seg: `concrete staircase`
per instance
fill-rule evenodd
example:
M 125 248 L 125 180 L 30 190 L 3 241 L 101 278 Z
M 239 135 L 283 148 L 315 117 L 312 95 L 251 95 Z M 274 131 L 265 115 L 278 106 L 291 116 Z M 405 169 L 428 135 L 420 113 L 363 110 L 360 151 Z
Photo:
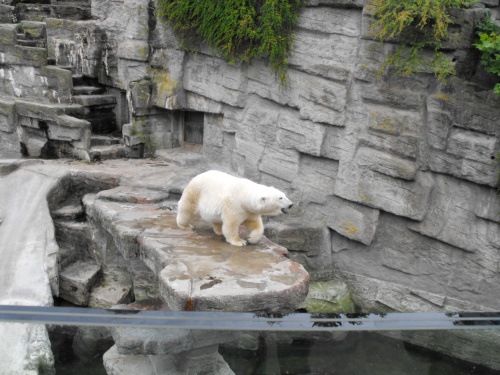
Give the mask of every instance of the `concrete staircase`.
M 90 122 L 92 131 L 91 144 L 89 155 L 91 161 L 129 157 L 139 157 L 141 153 L 136 150 L 125 146 L 121 134 L 117 128 L 117 124 L 116 115 L 114 111 L 117 101 L 116 96 L 106 93 L 104 87 L 98 83 L 97 79 L 84 76 L 76 73 L 73 77 L 73 102 L 84 106 L 84 112 L 82 119 Z
M 19 25 L 17 32 L 17 44 L 21 46 L 27 47 L 46 48 L 46 25 L 44 22 L 26 21 L 22 21 Z

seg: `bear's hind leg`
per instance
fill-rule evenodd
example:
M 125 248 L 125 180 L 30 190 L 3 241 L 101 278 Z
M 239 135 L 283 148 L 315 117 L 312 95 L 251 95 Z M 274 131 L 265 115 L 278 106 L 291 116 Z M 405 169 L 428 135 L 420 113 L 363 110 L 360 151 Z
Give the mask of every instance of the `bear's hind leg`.
M 262 218 L 259 216 L 256 218 L 248 219 L 243 222 L 243 226 L 244 225 L 251 231 L 248 240 L 249 243 L 256 243 L 262 238 L 264 231 L 264 227 L 262 222 Z
M 178 211 L 176 219 L 178 227 L 182 229 L 188 229 L 189 225 L 196 213 L 198 204 L 199 192 L 195 189 L 189 186 L 184 190 L 184 191 L 178 204 Z
M 222 229 L 222 223 L 213 223 L 213 227 L 214 231 L 217 235 L 221 235 L 223 234 Z

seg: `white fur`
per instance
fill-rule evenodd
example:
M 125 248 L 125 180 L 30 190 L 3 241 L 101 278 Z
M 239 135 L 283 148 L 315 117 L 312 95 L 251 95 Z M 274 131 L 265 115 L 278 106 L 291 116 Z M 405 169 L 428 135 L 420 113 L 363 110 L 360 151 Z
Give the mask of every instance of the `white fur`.
M 222 172 L 212 170 L 201 174 L 193 178 L 184 190 L 178 206 L 177 223 L 179 227 L 185 229 L 194 216 L 200 216 L 203 220 L 213 224 L 216 234 L 223 234 L 228 242 L 236 246 L 242 246 L 247 243 L 239 237 L 238 232 L 239 226 L 243 223 L 250 231 L 249 242 L 254 243 L 260 240 L 264 232 L 261 215 L 279 215 L 292 206 L 292 202 L 287 198 L 285 194 L 277 189 L 256 183 L 244 178 L 238 178 Z

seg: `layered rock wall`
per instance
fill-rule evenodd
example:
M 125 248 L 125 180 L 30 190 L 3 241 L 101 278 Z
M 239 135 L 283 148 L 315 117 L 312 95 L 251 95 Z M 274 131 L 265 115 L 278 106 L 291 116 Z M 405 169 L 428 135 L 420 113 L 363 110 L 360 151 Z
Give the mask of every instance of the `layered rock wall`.
M 367 309 L 407 311 L 492 310 L 500 309 L 499 298 L 500 203 L 497 195 L 499 165 L 496 159 L 500 146 L 500 100 L 491 89 L 497 78 L 478 68 L 478 53 L 472 46 L 475 25 L 485 15 L 485 5 L 494 18 L 500 11 L 498 0 L 482 1 L 470 9 L 451 13 L 454 21 L 445 51 L 454 62 L 458 74 L 442 86 L 429 71 L 405 77 L 384 73 L 379 81 L 373 76 L 386 56 L 397 44 L 381 44 L 370 37 L 368 27 L 374 9 L 364 0 L 312 0 L 301 14 L 290 62 L 287 88 L 281 87 L 270 71 L 267 59 L 257 59 L 246 65 L 229 65 L 205 45 L 189 46 L 193 53 L 185 51 L 168 25 L 154 16 L 154 5 L 147 0 L 91 1 L 91 18 L 83 11 L 72 17 L 54 13 L 45 18 L 46 47 L 18 47 L 15 20 L 2 26 L 2 61 L 0 94 L 0 154 L 19 155 L 19 136 L 31 156 L 37 156 L 49 138 L 68 143 L 76 157 L 92 155 L 87 125 L 78 123 L 87 109 L 76 98 L 72 81 L 76 73 L 96 80 L 120 101 L 121 96 L 127 96 L 122 109 L 130 114 L 119 128 L 127 147 L 140 147 L 144 156 L 152 156 L 159 149 L 182 146 L 182 111 L 204 112 L 203 153 L 207 158 L 234 173 L 285 190 L 297 205 L 289 217 L 267 224 L 267 236 L 290 249 L 292 257 L 304 264 L 316 279 L 341 278 L 348 281 L 357 303 Z M 45 103 L 53 117 L 43 120 L 42 110 L 22 113 L 26 101 Z M 74 134 L 48 133 L 38 125 L 41 120 L 50 129 L 80 129 Z M 72 126 L 60 126 L 62 116 Z

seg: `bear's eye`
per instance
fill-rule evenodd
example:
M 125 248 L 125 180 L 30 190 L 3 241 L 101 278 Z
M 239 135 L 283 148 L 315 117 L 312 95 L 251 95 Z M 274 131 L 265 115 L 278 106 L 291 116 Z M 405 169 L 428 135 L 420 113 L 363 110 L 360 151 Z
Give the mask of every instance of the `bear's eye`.
M 282 200 L 284 198 L 281 197 L 278 199 Z

